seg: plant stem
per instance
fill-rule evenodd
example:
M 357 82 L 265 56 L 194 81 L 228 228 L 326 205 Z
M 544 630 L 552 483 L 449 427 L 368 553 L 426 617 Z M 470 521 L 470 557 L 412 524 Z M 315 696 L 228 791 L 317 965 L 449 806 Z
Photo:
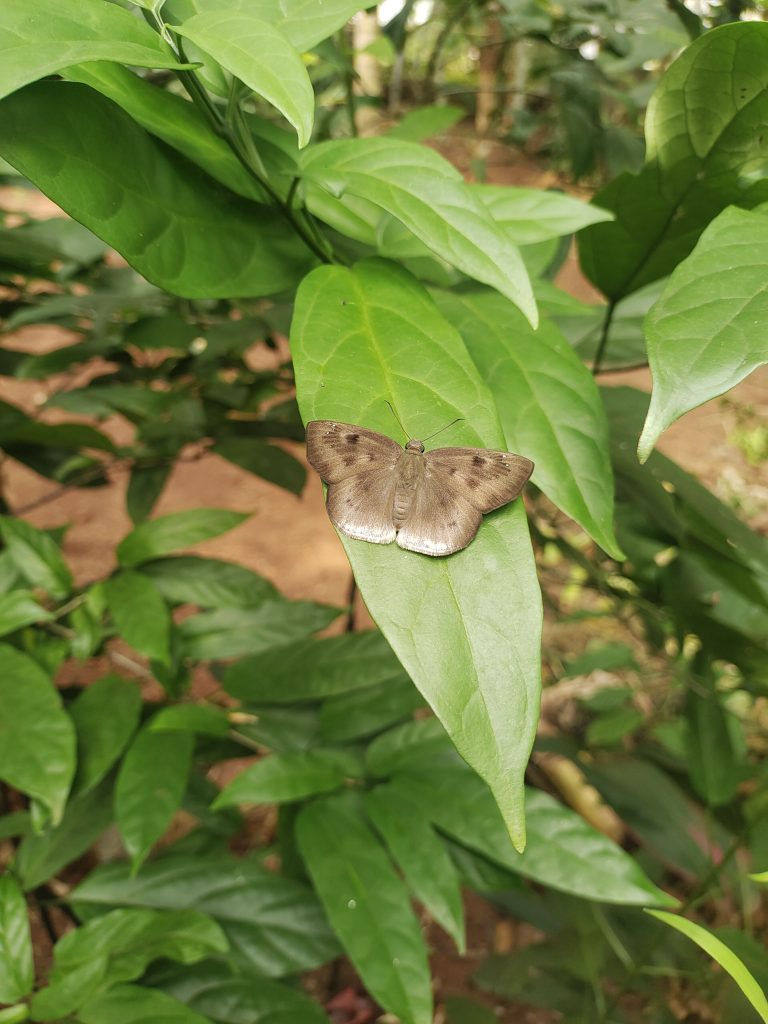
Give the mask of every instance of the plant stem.
M 600 371 L 607 346 L 609 338 L 610 327 L 615 309 L 615 302 L 612 300 L 608 305 L 603 323 L 600 340 L 593 363 L 592 369 L 592 373 L 595 377 Z

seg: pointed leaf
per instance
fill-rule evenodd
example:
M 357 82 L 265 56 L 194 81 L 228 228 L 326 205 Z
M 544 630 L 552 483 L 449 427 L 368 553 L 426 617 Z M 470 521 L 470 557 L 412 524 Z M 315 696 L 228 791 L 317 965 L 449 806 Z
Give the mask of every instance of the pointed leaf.
M 614 216 L 608 211 L 587 203 L 561 192 L 542 189 L 479 184 L 470 187 L 491 213 L 496 222 L 503 225 L 512 240 L 519 245 L 528 245 L 569 234 L 594 223 L 612 220 Z
M 138 572 L 126 570 L 118 573 L 104 583 L 104 592 L 111 615 L 120 636 L 138 652 L 167 665 L 170 660 L 170 613 L 161 596 L 152 582 Z
M 70 714 L 76 728 L 78 748 L 78 762 L 75 784 L 76 791 L 85 792 L 101 781 L 123 752 L 138 723 L 142 704 L 140 689 L 136 683 L 116 675 L 108 675 L 85 688 L 70 706 Z
M 15 878 L 11 874 L 7 873 L 0 877 L 0 1003 L 13 1003 L 24 998 L 31 991 L 34 981 L 34 971 L 28 911 L 24 897 Z
M 280 597 L 261 602 L 255 609 L 223 608 L 202 612 L 185 619 L 178 627 L 186 656 L 197 659 L 229 658 L 255 654 L 294 639 L 300 641 L 308 635 L 329 625 L 339 614 L 339 609 L 310 602 L 290 601 Z
M 359 778 L 361 773 L 359 759 L 350 751 L 317 749 L 308 751 L 283 754 L 273 754 L 263 758 L 247 768 L 225 787 L 212 805 L 214 809 L 243 804 L 278 803 L 292 801 L 342 788 L 349 776 Z
M 375 204 L 399 220 L 433 252 L 469 276 L 498 290 L 512 301 L 535 326 L 537 317 L 536 306 L 525 266 L 518 250 L 481 202 L 463 181 L 459 172 L 435 151 L 425 146 L 385 136 L 376 138 L 324 142 L 309 149 L 302 160 L 302 174 L 334 194 L 351 193 Z
M 78 1012 L 78 1021 L 82 1024 L 146 1024 L 149 1020 L 155 1024 L 211 1024 L 210 1020 L 197 1013 L 160 991 L 135 985 L 117 985 L 93 997 Z
M 29 591 L 15 590 L 7 594 L 0 596 L 0 636 L 5 636 L 18 630 L 25 626 L 50 620 L 54 618 L 53 614 L 40 606 Z
M 126 567 L 132 567 L 214 537 L 228 531 L 247 519 L 248 515 L 224 509 L 214 509 L 198 508 L 170 514 L 138 525 L 119 544 L 117 551 L 119 563 Z
M 703 233 L 692 253 L 672 274 L 660 299 L 651 309 L 645 323 L 648 355 L 654 381 L 650 407 L 637 452 L 644 462 L 662 432 L 684 413 L 727 391 L 768 360 L 768 343 L 765 332 L 768 316 L 768 207 L 749 212 L 730 207 L 718 216 Z
M 72 576 L 64 560 L 59 547 L 50 535 L 23 520 L 3 516 L 0 520 L 0 532 L 11 560 L 25 579 L 34 587 L 39 587 L 55 598 L 65 598 L 72 590 Z
M 276 590 L 269 581 L 243 566 L 215 559 L 195 556 L 179 556 L 160 559 L 142 565 L 142 574 L 152 579 L 165 599 L 173 604 L 195 604 L 203 608 L 224 607 L 253 609 L 268 598 L 275 596 Z
M 540 599 L 522 502 L 518 501 L 486 517 L 469 548 L 443 559 L 405 552 L 394 545 L 376 545 L 341 537 L 366 604 L 419 690 L 425 696 L 463 756 L 490 784 L 516 845 L 524 846 L 523 776 L 536 726 L 539 684 Z M 335 418 L 393 435 L 392 415 L 384 402 L 389 400 L 414 436 L 425 436 L 460 415 L 465 421 L 453 428 L 447 443 L 504 448 L 504 439 L 490 392 L 483 384 L 456 331 L 444 320 L 420 285 L 405 272 L 383 261 L 370 261 L 351 269 L 322 267 L 305 279 L 299 291 L 292 333 L 299 401 L 304 419 Z
M 300 812 L 296 824 L 296 837 L 308 870 L 331 923 L 365 984 L 375 999 L 406 1024 L 432 1024 L 432 997 L 425 944 L 404 887 L 378 841 L 359 815 L 349 808 L 343 798 L 324 798 L 310 803 Z

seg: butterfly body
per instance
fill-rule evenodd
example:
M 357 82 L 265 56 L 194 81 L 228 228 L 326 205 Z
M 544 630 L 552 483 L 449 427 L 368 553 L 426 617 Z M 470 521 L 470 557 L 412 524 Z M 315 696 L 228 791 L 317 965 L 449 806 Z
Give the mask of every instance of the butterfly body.
M 330 518 L 337 528 L 353 538 L 386 544 L 396 540 L 400 548 L 430 555 L 448 555 L 463 548 L 473 539 L 485 514 L 517 498 L 533 469 L 532 461 L 509 452 L 472 448 L 442 448 L 425 453 L 422 441 L 411 438 L 404 448 L 390 438 L 359 426 L 321 419 L 307 424 L 307 454 L 310 463 L 328 485 L 327 506 Z

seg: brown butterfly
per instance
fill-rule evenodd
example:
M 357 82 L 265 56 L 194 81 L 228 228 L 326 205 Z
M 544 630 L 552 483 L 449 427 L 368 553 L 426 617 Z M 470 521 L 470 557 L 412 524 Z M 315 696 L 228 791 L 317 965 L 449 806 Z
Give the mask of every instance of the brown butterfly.
M 433 556 L 449 555 L 467 546 L 477 533 L 483 515 L 512 501 L 520 494 L 534 467 L 528 458 L 507 452 L 478 448 L 443 448 L 424 453 L 424 442 L 411 438 L 403 448 L 391 438 L 368 429 L 331 420 L 318 420 L 307 423 L 307 455 L 310 463 L 328 485 L 327 510 L 335 526 L 350 537 L 384 545 L 396 540 L 401 548 Z

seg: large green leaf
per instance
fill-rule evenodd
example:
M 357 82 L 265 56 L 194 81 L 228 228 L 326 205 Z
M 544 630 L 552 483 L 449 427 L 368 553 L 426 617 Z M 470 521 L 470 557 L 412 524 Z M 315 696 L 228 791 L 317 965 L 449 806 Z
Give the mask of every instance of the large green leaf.
M 703 34 L 683 52 L 662 77 L 646 112 L 647 163 L 639 175 L 622 174 L 594 197 L 595 204 L 616 214 L 616 222 L 588 227 L 580 233 L 581 264 L 586 274 L 606 295 L 615 300 L 669 273 L 689 254 L 706 225 L 730 203 L 749 208 L 768 198 L 768 181 L 763 173 L 768 155 L 768 136 L 763 129 L 768 117 L 768 24 L 750 22 L 729 24 Z
M 296 837 L 308 871 L 333 926 L 366 986 L 377 1001 L 405 1024 L 429 1024 L 432 1020 L 432 997 L 426 947 L 403 884 L 377 839 L 359 815 L 347 805 L 345 798 L 327 797 L 310 803 L 300 812 L 296 824 Z
M 170 854 L 148 862 L 137 877 L 132 877 L 127 864 L 111 864 L 95 870 L 71 895 L 75 905 L 102 906 L 119 905 L 173 909 L 192 908 L 211 915 L 220 924 L 232 947 L 231 955 L 235 964 L 251 972 L 274 977 L 293 974 L 316 967 L 337 954 L 338 948 L 313 892 L 306 886 L 268 871 L 254 858 L 236 858 L 223 854 L 201 856 L 197 855 Z
M 241 804 L 256 804 L 275 803 L 298 800 L 312 795 L 333 791 L 342 787 L 349 776 L 360 777 L 361 773 L 359 760 L 352 752 L 343 750 L 318 749 L 282 754 L 275 754 L 261 759 L 247 768 L 224 788 L 213 804 L 214 809 Z
M 170 660 L 170 614 L 167 606 L 152 582 L 137 571 L 123 569 L 104 583 L 104 592 L 112 618 L 120 636 L 138 652 L 163 664 L 168 664 Z
M 0 779 L 41 801 L 49 808 L 54 822 L 60 820 L 75 770 L 75 731 L 70 719 L 63 709 L 59 695 L 49 677 L 32 658 L 5 644 L 0 645 Z
M 535 324 L 537 317 L 535 302 L 525 266 L 518 250 L 482 203 L 463 181 L 459 172 L 434 150 L 422 145 L 385 137 L 324 142 L 308 150 L 301 163 L 302 175 L 336 195 L 350 193 L 374 204 L 394 216 L 435 254 L 471 277 L 500 291 L 519 307 L 529 321 Z
M 54 617 L 52 613 L 40 606 L 29 591 L 23 590 L 15 590 L 0 596 L 0 636 L 5 636 L 25 626 L 50 620 Z
M 297 52 L 278 29 L 243 10 L 226 10 L 199 14 L 174 27 L 175 31 L 212 56 L 216 61 L 277 108 L 296 129 L 300 148 L 306 145 L 311 135 L 314 116 L 314 94 L 307 71 Z
M 533 244 L 572 233 L 591 224 L 612 220 L 614 216 L 608 211 L 587 203 L 561 192 L 530 188 L 476 184 L 470 187 L 491 213 L 495 221 L 503 225 L 512 240 L 519 245 Z
M 85 792 L 100 782 L 122 753 L 137 726 L 142 705 L 140 689 L 135 682 L 116 675 L 107 675 L 85 688 L 71 705 L 69 710 L 76 729 L 78 749 L 78 762 L 75 784 L 75 792 Z
M 592 376 L 551 321 L 543 321 L 535 332 L 521 314 L 502 296 L 490 290 L 432 293 L 445 317 L 459 330 L 478 369 L 492 391 L 509 447 L 535 461 L 533 480 L 555 504 L 575 520 L 613 557 L 623 557 L 613 534 L 613 481 L 608 448 L 608 428 L 600 396 Z
M 166 43 L 147 24 L 115 5 L 89 0 L 35 0 L 33 5 L 26 0 L 4 0 L 0 30 L 0 98 L 38 79 L 43 78 L 80 61 L 109 60 L 146 68 L 174 68 L 183 67 Z
M 293 286 L 313 261 L 309 253 L 288 230 L 275 212 L 222 191 L 209 177 L 146 132 L 118 106 L 86 86 L 65 82 L 44 82 L 30 86 L 0 102 L 0 154 L 71 215 L 120 252 L 130 264 L 153 283 L 184 297 L 227 297 L 270 294 Z M 151 187 L 136 187 L 139 182 L 151 182 Z
M 78 1011 L 78 1021 L 82 1024 L 146 1024 L 149 1020 L 156 1024 L 210 1024 L 209 1020 L 160 991 L 136 985 L 125 984 L 115 986 L 95 996 Z
M 637 450 L 644 462 L 660 434 L 682 414 L 729 390 L 756 368 L 768 361 L 768 296 L 768 207 L 750 212 L 731 207 L 719 215 L 704 232 L 692 253 L 672 274 L 663 293 L 646 318 L 647 349 L 654 382 L 650 408 Z
M 523 507 L 519 501 L 489 516 L 468 548 L 446 558 L 431 558 L 399 549 L 342 538 L 367 605 L 404 667 L 443 723 L 463 757 L 485 778 L 493 791 L 516 844 L 522 848 L 525 836 L 522 779 L 536 727 L 539 680 L 540 599 Z M 456 331 L 441 316 L 421 286 L 405 272 L 383 261 L 370 261 L 351 269 L 322 268 L 305 279 L 298 293 L 292 336 L 300 407 L 304 419 L 331 418 L 397 434 L 386 401 L 390 401 L 412 436 L 426 436 L 459 415 L 465 420 L 451 431 L 450 442 L 501 448 L 505 443 L 491 394 L 481 380 Z
M 478 777 L 461 765 L 439 766 L 430 772 L 423 764 L 398 776 L 391 786 L 393 792 L 418 802 L 424 815 L 440 829 L 466 846 L 521 875 L 558 890 L 601 902 L 634 905 L 672 905 L 674 901 L 650 881 L 633 858 L 611 840 L 591 827 L 577 814 L 541 791 L 528 789 L 526 797 L 529 842 L 524 853 L 517 853 L 513 848 L 501 817 L 488 789 Z
M 28 912 L 25 899 L 15 878 L 11 874 L 7 873 L 0 877 L 0 1003 L 13 1003 L 25 997 L 30 991 L 34 982 L 34 970 Z
M 127 567 L 135 566 L 219 535 L 235 527 L 246 519 L 247 515 L 224 509 L 197 508 L 169 514 L 137 525 L 118 545 L 117 554 L 120 564 Z
M 326 627 L 339 615 L 339 609 L 311 602 L 289 601 L 279 596 L 262 602 L 254 609 L 246 609 L 226 607 L 202 612 L 184 619 L 178 627 L 185 656 L 197 659 L 231 658 L 254 654 L 274 648 L 276 644 L 288 644 L 291 640 L 300 641 L 310 634 Z
M 116 821 L 135 869 L 142 863 L 153 843 L 161 837 L 179 806 L 186 788 L 193 747 L 193 735 L 188 733 L 152 731 L 148 723 L 129 746 L 120 768 L 115 791 L 115 811 Z
M 253 608 L 275 595 L 276 591 L 271 583 L 251 570 L 237 564 L 198 556 L 179 556 L 159 559 L 142 565 L 142 574 L 151 578 L 167 601 L 174 604 L 195 604 L 201 607 Z

